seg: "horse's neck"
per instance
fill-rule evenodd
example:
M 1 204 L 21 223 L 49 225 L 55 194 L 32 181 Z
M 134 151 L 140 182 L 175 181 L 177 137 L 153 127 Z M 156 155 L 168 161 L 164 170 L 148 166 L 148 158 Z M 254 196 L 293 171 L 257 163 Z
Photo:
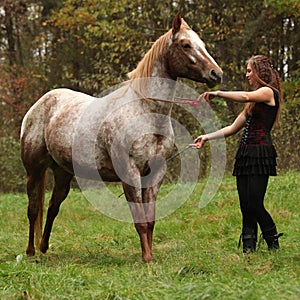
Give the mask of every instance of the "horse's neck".
M 143 67 L 139 67 L 133 72 L 133 76 L 129 77 L 134 79 L 132 79 L 134 90 L 138 92 L 142 97 L 140 98 L 153 98 L 165 100 L 173 100 L 175 92 L 176 82 L 170 73 L 168 69 L 167 59 L 166 55 L 168 51 L 167 50 L 169 43 L 161 43 L 167 38 L 163 37 L 165 39 L 158 43 L 155 48 L 154 46 L 150 51 L 155 51 L 151 56 L 148 52 L 145 57 L 141 62 Z M 166 115 L 171 115 L 172 103 L 165 102 L 152 100 L 144 101 L 143 105 L 145 109 L 155 113 L 160 113 Z M 158 51 L 156 47 L 160 44 L 164 45 L 163 51 L 160 50 L 160 56 L 154 53 Z M 145 71 L 146 65 L 149 70 L 151 70 L 149 73 Z M 141 78 L 137 76 L 142 77 L 146 75 L 151 77 Z M 139 74 L 140 69 L 144 70 Z M 154 61 L 150 59 L 154 57 Z
M 169 79 L 174 79 L 171 75 L 168 69 L 167 64 L 165 60 L 166 59 L 160 59 L 156 61 L 154 63 L 151 76 L 154 77 L 164 78 Z
M 143 105 L 147 107 L 152 113 L 160 113 L 166 115 L 170 115 L 172 108 L 172 103 L 168 102 L 160 101 L 158 100 L 167 100 L 169 101 L 173 99 L 175 95 L 176 81 L 173 80 L 167 77 L 163 77 L 161 72 L 157 73 L 155 70 L 153 74 L 157 74 L 159 76 L 153 76 L 149 78 L 145 79 L 140 79 L 143 87 L 142 92 L 142 97 L 150 100 L 146 100 Z

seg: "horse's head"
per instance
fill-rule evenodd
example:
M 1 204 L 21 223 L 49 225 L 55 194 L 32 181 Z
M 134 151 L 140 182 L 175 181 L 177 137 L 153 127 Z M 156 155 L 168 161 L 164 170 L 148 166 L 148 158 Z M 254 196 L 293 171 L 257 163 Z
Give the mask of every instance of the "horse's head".
M 173 21 L 172 34 L 172 43 L 167 54 L 167 59 L 168 67 L 171 77 L 175 79 L 179 77 L 187 78 L 199 82 L 206 83 L 211 88 L 220 82 L 223 74 L 222 70 L 206 50 L 204 42 L 199 37 L 187 24 L 181 17 L 178 12 Z

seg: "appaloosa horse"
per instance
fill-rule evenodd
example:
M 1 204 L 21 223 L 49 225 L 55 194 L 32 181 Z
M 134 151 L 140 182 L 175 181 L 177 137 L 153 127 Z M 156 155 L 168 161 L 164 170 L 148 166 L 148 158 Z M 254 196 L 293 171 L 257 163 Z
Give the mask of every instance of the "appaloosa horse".
M 173 133 L 170 115 L 173 103 L 150 100 L 148 98 L 172 98 L 172 82 L 181 77 L 204 83 L 211 87 L 220 82 L 222 75 L 221 69 L 207 51 L 203 42 L 181 17 L 178 13 L 174 18 L 172 28 L 156 41 L 140 62 L 135 70 L 128 74 L 130 80 L 116 91 L 101 98 L 95 98 L 85 94 L 67 89 L 55 89 L 42 96 L 31 108 L 24 117 L 21 132 L 21 157 L 27 173 L 27 182 L 29 230 L 29 240 L 26 252 L 29 257 L 35 255 L 34 240 L 42 253 L 47 251 L 53 222 L 59 211 L 59 207 L 68 194 L 70 187 L 70 182 L 74 175 L 88 177 L 95 169 L 103 181 L 122 182 L 123 188 L 141 244 L 142 252 L 142 260 L 148 262 L 152 260 L 152 238 L 155 221 L 155 201 L 164 173 L 164 164 L 154 163 L 152 168 L 151 163 L 155 157 L 167 158 L 173 146 Z M 48 209 L 45 227 L 42 236 L 42 216 L 44 201 L 45 171 L 51 167 L 54 177 L 54 186 Z M 148 79 L 139 81 L 142 78 L 162 78 L 170 82 L 166 84 L 159 80 L 149 85 Z M 143 135 L 136 135 L 137 131 L 146 124 L 150 126 Z M 119 134 L 119 141 L 114 140 L 116 133 L 120 128 L 124 128 L 124 134 Z M 131 123 L 131 127 L 128 131 L 126 125 Z M 117 164 L 112 160 L 113 155 L 117 160 Z M 145 123 L 138 124 L 145 118 Z M 131 145 L 122 145 L 127 142 Z

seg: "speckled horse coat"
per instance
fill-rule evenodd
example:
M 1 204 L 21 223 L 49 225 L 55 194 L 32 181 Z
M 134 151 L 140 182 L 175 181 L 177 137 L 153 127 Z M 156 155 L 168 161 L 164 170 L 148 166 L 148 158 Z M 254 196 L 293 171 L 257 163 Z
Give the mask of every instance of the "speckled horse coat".
M 181 77 L 205 83 L 211 88 L 221 80 L 222 71 L 206 50 L 203 42 L 178 14 L 174 18 L 172 29 L 159 38 L 138 65 L 136 69 L 129 74 L 130 81 L 124 84 L 116 91 L 100 99 L 67 89 L 55 89 L 42 96 L 31 108 L 24 117 L 21 132 L 21 157 L 27 173 L 27 182 L 29 230 L 29 240 L 26 254 L 32 257 L 35 253 L 34 238 L 41 252 L 47 252 L 53 222 L 59 211 L 60 205 L 67 196 L 76 167 L 81 176 L 88 177 L 95 165 L 98 173 L 104 181 L 121 181 L 141 243 L 143 261 L 152 261 L 152 238 L 155 221 L 155 201 L 164 173 L 163 163 L 150 170 L 150 164 L 154 157 L 166 157 L 173 145 L 173 132 L 169 116 L 173 104 L 146 100 L 150 96 L 171 98 L 172 82 Z M 45 173 L 47 168 L 52 168 L 54 176 L 54 186 L 48 209 L 45 227 L 42 236 L 42 219 Z M 134 139 L 142 117 L 150 127 L 146 134 Z M 113 146 L 117 131 L 129 123 L 134 124 L 117 136 L 117 145 Z M 149 80 L 139 78 L 164 78 L 168 82 L 157 80 L 152 81 L 149 89 Z M 113 163 L 112 154 L 117 157 L 119 171 Z M 88 151 L 93 147 L 92 160 Z

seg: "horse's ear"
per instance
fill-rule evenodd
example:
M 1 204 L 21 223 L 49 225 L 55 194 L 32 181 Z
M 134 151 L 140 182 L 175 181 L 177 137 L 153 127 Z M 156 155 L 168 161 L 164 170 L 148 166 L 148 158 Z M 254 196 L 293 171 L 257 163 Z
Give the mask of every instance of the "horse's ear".
M 173 22 L 172 30 L 172 34 L 174 35 L 178 32 L 179 32 L 181 25 L 182 21 L 181 18 L 181 14 L 179 11 L 175 16 Z

